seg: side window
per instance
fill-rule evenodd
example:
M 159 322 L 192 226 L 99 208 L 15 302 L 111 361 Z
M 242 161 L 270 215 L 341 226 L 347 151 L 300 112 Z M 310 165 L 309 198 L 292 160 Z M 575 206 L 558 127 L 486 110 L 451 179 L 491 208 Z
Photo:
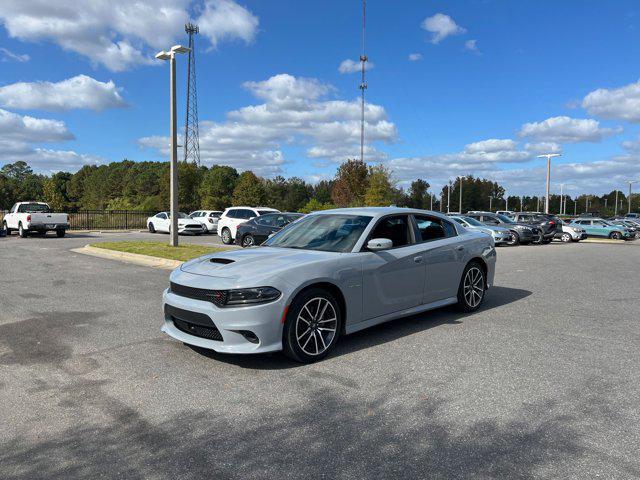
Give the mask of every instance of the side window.
M 214 218 L 220 218 L 221 214 L 216 212 L 213 212 L 209 214 L 209 217 Z
M 260 216 L 254 219 L 254 222 L 259 225 L 264 226 L 273 226 L 275 218 L 271 215 L 263 215 L 265 216 Z
M 12 213 L 16 213 L 18 204 L 16 204 L 18 203 L 14 204 L 11 208 L 10 212 Z
M 243 216 L 242 218 L 249 219 L 259 216 L 259 214 L 250 210 L 245 209 L 241 211 Z
M 167 219 L 167 215 L 164 213 L 160 213 L 156 215 L 158 218 L 163 219 Z
M 448 222 L 435 217 L 416 215 L 415 217 L 418 231 L 418 239 L 423 242 L 447 237 L 450 236 L 456 235 L 455 227 Z
M 482 221 L 487 224 L 494 225 L 499 225 L 500 223 L 498 220 L 492 217 L 488 216 L 484 216 Z
M 238 210 L 234 209 L 230 210 L 229 210 L 226 215 L 229 218 L 238 218 L 237 214 L 238 212 Z
M 410 228 L 409 220 L 407 215 L 399 215 L 397 216 L 391 216 L 383 218 L 379 221 L 370 234 L 368 239 L 381 238 L 385 238 L 391 240 L 394 248 L 410 245 L 411 241 Z

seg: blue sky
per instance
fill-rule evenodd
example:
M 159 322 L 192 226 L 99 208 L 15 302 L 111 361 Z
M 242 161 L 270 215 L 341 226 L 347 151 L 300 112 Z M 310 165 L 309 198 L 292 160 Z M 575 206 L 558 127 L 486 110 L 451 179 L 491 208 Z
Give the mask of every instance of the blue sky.
M 228 164 L 264 175 L 300 176 L 311 181 L 332 177 L 339 162 L 359 154 L 358 74 L 338 70 L 344 60 L 357 60 L 360 53 L 361 2 L 357 1 L 311 1 L 155 0 L 133 4 L 126 0 L 69 1 L 11 0 L 0 3 L 0 164 L 24 158 L 38 171 L 75 170 L 85 164 L 132 159 L 137 161 L 166 159 L 168 140 L 168 65 L 153 59 L 154 52 L 185 40 L 182 25 L 191 17 L 202 26 L 197 41 L 197 65 L 202 158 L 205 164 Z M 553 190 L 563 182 L 570 193 L 599 193 L 623 187 L 625 179 L 640 178 L 640 70 L 640 4 L 636 1 L 597 2 L 571 1 L 367 1 L 367 52 L 373 67 L 368 72 L 367 161 L 388 164 L 401 186 L 420 176 L 439 186 L 458 175 L 474 174 L 499 181 L 515 194 L 540 194 L 544 188 L 544 169 L 538 153 L 556 150 L 564 155 L 554 161 Z M 180 124 L 184 116 L 186 56 L 178 59 Z

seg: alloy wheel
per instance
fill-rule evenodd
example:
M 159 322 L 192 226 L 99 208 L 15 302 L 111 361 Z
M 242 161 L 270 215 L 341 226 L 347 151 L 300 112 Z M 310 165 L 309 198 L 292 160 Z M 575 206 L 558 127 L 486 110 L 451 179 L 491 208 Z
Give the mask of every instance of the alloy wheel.
M 570 242 L 571 240 L 572 239 L 570 234 L 568 233 L 563 233 L 561 237 L 561 240 L 566 243 Z
M 300 311 L 296 320 L 295 329 L 295 337 L 299 347 L 304 353 L 312 356 L 316 356 L 322 354 L 329 348 L 333 341 L 337 331 L 338 321 L 337 313 L 333 305 L 327 298 L 317 297 L 307 301 Z
M 469 307 L 474 308 L 478 306 L 482 300 L 484 293 L 484 281 L 483 274 L 479 267 L 474 266 L 468 270 L 465 276 L 463 287 L 463 292 L 465 300 L 469 306 Z
M 250 247 L 254 245 L 254 240 L 253 236 L 249 234 L 250 235 L 246 235 L 243 239 L 242 244 L 243 247 Z

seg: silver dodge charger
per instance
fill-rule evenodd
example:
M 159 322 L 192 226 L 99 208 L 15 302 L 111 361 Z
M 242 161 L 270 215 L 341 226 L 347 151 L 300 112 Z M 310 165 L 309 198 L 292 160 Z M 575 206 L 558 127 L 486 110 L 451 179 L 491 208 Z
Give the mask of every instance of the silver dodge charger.
M 163 293 L 164 313 L 163 332 L 184 343 L 227 353 L 259 353 L 283 350 L 286 355 L 299 362 L 314 362 L 327 355 L 340 337 L 386 321 L 457 303 L 463 311 L 474 311 L 481 306 L 486 290 L 493 284 L 496 256 L 493 238 L 481 232 L 469 230 L 436 212 L 392 207 L 337 209 L 312 213 L 291 224 L 267 240 L 262 246 L 207 255 L 184 263 L 170 274 L 170 287 Z

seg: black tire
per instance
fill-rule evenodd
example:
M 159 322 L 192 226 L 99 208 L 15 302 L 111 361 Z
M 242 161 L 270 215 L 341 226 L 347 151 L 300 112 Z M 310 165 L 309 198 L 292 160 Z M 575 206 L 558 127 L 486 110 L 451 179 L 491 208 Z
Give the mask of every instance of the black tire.
M 229 228 L 224 227 L 221 233 L 221 237 L 223 244 L 228 245 L 232 243 L 233 241 L 233 237 L 232 239 L 231 234 Z
M 609 236 L 610 239 L 618 240 L 622 239 L 622 235 L 620 232 L 614 231 L 615 232 L 611 232 L 611 233 Z
M 28 236 L 28 231 L 24 229 L 21 223 L 19 223 L 18 227 L 18 231 L 20 238 L 27 238 Z
M 3 227 L 6 231 L 7 236 L 11 235 L 12 231 L 12 230 L 8 228 L 6 221 L 3 221 Z
M 342 314 L 338 302 L 330 292 L 320 288 L 311 288 L 298 295 L 291 304 L 288 310 L 283 331 L 283 348 L 285 355 L 295 361 L 302 363 L 313 363 L 326 357 L 334 347 L 340 334 L 342 323 Z
M 561 237 L 560 238 L 563 243 L 569 243 L 573 240 L 572 236 L 569 233 L 565 232 L 561 235 Z
M 477 261 L 471 261 L 465 268 L 463 272 L 458 291 L 458 307 L 464 312 L 472 312 L 478 310 L 482 304 L 485 296 L 486 286 L 486 277 L 483 266 Z
M 152 222 L 151 221 L 148 225 L 149 234 L 150 233 L 156 233 L 155 227 L 154 226 Z
M 63 238 L 65 236 L 66 232 L 65 230 L 61 229 L 60 230 L 56 230 L 56 236 L 59 238 Z
M 520 244 L 521 243 L 519 234 L 515 231 L 511 231 L 511 236 L 509 240 L 505 243 L 509 246 L 516 246 Z
M 244 248 L 251 247 L 255 245 L 255 241 L 254 237 L 250 234 L 245 234 L 247 235 L 244 235 L 241 242 L 241 246 Z

